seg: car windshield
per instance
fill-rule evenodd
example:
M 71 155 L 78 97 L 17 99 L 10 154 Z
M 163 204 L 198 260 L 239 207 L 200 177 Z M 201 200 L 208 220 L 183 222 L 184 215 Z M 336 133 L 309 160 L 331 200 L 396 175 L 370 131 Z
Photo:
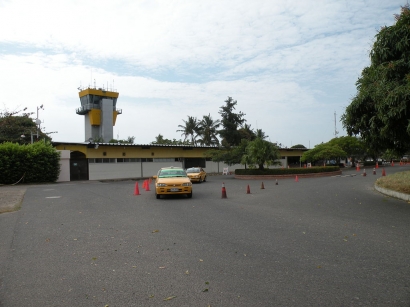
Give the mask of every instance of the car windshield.
M 186 173 L 183 170 L 179 169 L 163 169 L 165 170 L 161 170 L 158 176 L 160 178 L 178 177 L 186 177 Z
M 186 172 L 189 173 L 198 173 L 201 171 L 197 168 L 190 168 L 189 170 L 188 168 Z

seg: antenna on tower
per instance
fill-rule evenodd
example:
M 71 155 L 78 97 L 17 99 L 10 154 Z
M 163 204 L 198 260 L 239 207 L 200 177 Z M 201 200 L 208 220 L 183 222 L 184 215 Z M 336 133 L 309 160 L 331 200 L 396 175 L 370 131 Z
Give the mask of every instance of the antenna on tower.
M 336 138 L 339 132 L 337 131 L 336 122 L 336 110 L 334 113 L 334 119 L 335 129 L 334 134 Z

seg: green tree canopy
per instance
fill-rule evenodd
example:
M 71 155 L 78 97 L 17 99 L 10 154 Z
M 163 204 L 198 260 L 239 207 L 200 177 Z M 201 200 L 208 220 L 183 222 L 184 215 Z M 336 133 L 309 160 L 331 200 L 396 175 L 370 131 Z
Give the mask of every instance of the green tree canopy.
M 159 134 L 155 137 L 156 139 L 155 141 L 151 142 L 151 144 L 166 145 L 190 145 L 190 142 L 188 141 L 177 140 L 175 139 L 172 140 L 164 138 L 163 135 Z
M 402 7 L 401 14 L 396 16 L 396 24 L 384 27 L 378 32 L 370 54 L 371 64 L 363 69 L 361 76 L 356 83 L 357 93 L 343 115 L 342 122 L 349 135 L 360 135 L 366 144 L 372 151 L 377 152 L 389 149 L 401 154 L 407 151 L 410 147 L 410 14 L 409 5 Z
M 220 120 L 213 120 L 210 114 L 206 115 L 205 114 L 200 122 L 199 121 L 198 128 L 198 143 L 202 145 L 210 146 L 215 145 L 219 145 L 219 140 L 217 136 L 218 132 L 217 129 L 219 128 L 220 124 Z
M 192 116 L 188 116 L 188 120 L 183 120 L 184 124 L 185 125 L 178 125 L 179 129 L 180 127 L 181 129 L 175 131 L 180 132 L 182 132 L 181 136 L 184 136 L 184 142 L 188 140 L 190 140 L 191 145 L 196 145 L 196 139 L 199 129 L 199 124 L 197 118 Z
M 242 160 L 243 155 L 246 153 L 246 149 L 248 144 L 250 141 L 246 139 L 241 139 L 241 141 L 239 145 L 238 146 L 226 148 L 226 147 L 221 148 L 217 149 L 212 149 L 205 152 L 205 156 L 212 159 L 213 162 L 223 162 L 229 165 L 240 164 Z
M 246 139 L 250 141 L 254 140 L 256 137 L 255 133 L 251 127 L 252 126 L 245 123 L 244 124 L 239 130 L 238 130 L 240 134 L 241 139 Z
M 25 109 L 24 110 L 12 112 L 7 111 L 0 112 L 0 143 L 9 142 L 17 143 L 22 144 L 30 144 L 33 137 L 33 142 L 40 140 L 46 140 L 48 141 L 52 139 L 45 133 L 41 131 L 30 116 L 34 113 L 24 113 Z
M 306 149 L 306 147 L 305 146 L 301 144 L 296 144 L 298 145 L 294 145 L 290 148 L 296 149 L 299 148 Z
M 237 101 L 228 96 L 228 100 L 225 100 L 225 105 L 220 107 L 219 113 L 222 118 L 221 122 L 223 129 L 219 130 L 219 133 L 222 138 L 222 145 L 226 147 L 239 145 L 241 141 L 241 134 L 239 130 L 242 125 L 246 120 L 244 118 L 245 114 L 240 111 L 238 113 L 234 113 L 235 107 L 237 105 Z
M 280 155 L 278 147 L 272 143 L 265 140 L 259 137 L 249 143 L 246 148 L 246 153 L 242 157 L 241 163 L 249 165 L 251 167 L 257 165 L 259 169 L 264 169 L 264 164 L 268 167 L 271 165 L 280 164 L 280 161 L 277 160 L 280 159 Z
M 325 144 L 320 144 L 315 146 L 314 148 L 307 151 L 302 154 L 301 161 L 304 162 L 312 162 L 321 160 L 325 160 L 336 159 L 340 157 L 346 157 L 346 152 L 341 149 L 338 145 L 332 145 L 328 143 L 323 143 Z
M 339 137 L 331 139 L 327 144 L 334 146 L 338 146 L 340 148 L 344 151 L 345 151 L 347 156 L 362 157 L 366 156 L 366 149 L 365 145 L 362 140 L 356 137 L 348 136 L 341 136 L 343 137 Z

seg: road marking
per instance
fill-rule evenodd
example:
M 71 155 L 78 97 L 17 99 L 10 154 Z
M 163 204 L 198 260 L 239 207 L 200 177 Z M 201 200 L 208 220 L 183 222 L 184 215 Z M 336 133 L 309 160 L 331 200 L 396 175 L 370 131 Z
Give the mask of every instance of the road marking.
M 51 196 L 49 197 L 45 197 L 50 199 L 57 198 L 61 198 L 61 196 Z

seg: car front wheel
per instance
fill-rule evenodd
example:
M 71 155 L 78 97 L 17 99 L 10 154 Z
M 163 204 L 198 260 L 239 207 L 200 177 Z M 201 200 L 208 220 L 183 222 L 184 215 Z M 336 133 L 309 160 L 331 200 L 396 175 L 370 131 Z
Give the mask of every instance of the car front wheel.
M 158 194 L 156 194 L 156 199 L 160 199 L 160 195 Z
M 187 195 L 188 198 L 192 198 L 192 192 L 188 194 Z

